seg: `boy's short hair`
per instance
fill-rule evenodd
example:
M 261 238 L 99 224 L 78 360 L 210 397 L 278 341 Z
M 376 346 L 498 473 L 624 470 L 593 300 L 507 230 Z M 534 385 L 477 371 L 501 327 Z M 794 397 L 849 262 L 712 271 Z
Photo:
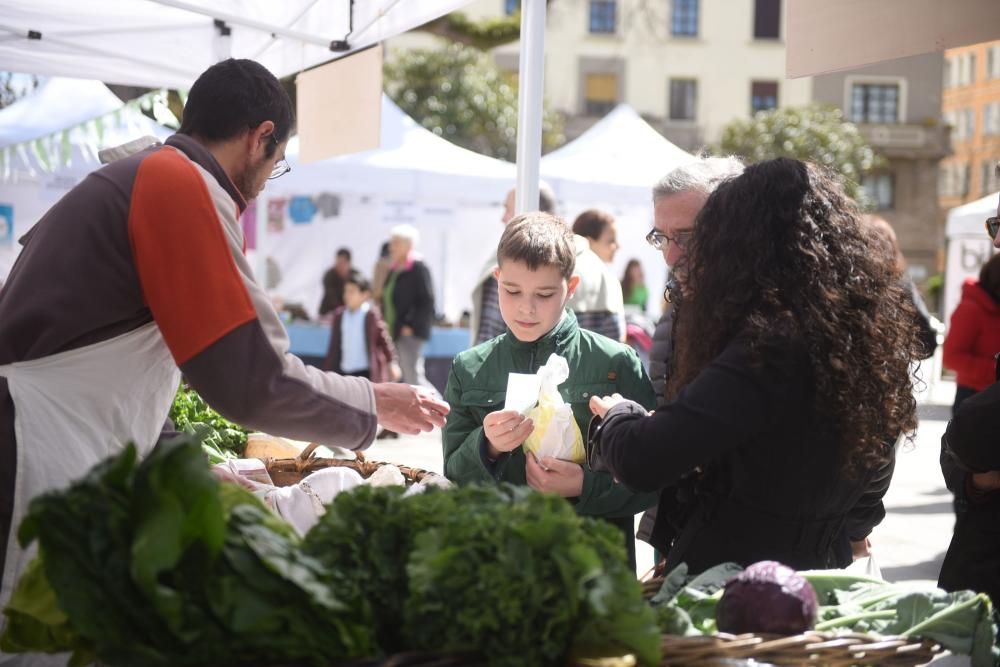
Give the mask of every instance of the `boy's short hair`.
M 573 233 L 561 218 L 548 213 L 535 211 L 523 214 L 512 219 L 505 228 L 497 249 L 497 265 L 502 266 L 504 260 L 523 262 L 533 271 L 545 266 L 556 266 L 563 278 L 568 280 L 573 274 L 575 267 L 576 246 Z
M 371 287 L 370 283 L 359 271 L 351 271 L 345 280 L 345 284 L 354 284 L 361 292 L 371 292 Z

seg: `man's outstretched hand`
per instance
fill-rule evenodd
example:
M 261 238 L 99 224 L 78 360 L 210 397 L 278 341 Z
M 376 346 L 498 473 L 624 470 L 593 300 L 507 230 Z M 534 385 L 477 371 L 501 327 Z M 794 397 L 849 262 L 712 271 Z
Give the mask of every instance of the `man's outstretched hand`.
M 446 415 L 451 411 L 447 403 L 435 397 L 426 389 L 406 384 L 394 383 L 377 383 L 373 385 L 376 404 L 376 413 L 378 421 L 385 429 L 399 433 L 412 435 L 431 430 L 435 427 L 444 427 Z

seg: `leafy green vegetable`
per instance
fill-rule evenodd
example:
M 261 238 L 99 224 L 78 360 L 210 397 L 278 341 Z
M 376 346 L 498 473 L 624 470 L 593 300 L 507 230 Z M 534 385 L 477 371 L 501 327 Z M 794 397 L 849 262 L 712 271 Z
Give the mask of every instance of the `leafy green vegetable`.
M 95 656 L 108 665 L 230 665 L 308 661 L 320 665 L 344 658 L 371 655 L 376 650 L 362 602 L 345 595 L 331 584 L 335 577 L 302 551 L 295 533 L 247 492 L 232 484 L 221 487 L 208 470 L 198 439 L 185 436 L 161 444 L 138 466 L 134 446 L 96 466 L 87 477 L 64 490 L 48 493 L 33 500 L 18 533 L 23 545 L 38 541 L 40 556 L 20 582 L 6 615 L 18 621 L 7 626 L 2 640 L 5 651 L 74 651 L 74 665 L 92 662 Z
M 575 656 L 612 655 L 634 652 L 643 664 L 656 664 L 659 658 L 659 639 L 652 610 L 641 602 L 641 591 L 633 575 L 629 573 L 619 532 L 608 524 L 578 517 L 570 505 L 558 497 L 538 494 L 526 488 L 502 485 L 461 488 L 453 492 L 458 510 L 441 518 L 438 526 L 418 534 L 408 562 L 409 594 L 405 609 L 405 634 L 408 645 L 416 649 L 481 652 L 493 666 L 564 664 L 568 652 Z
M 821 605 L 815 629 L 821 631 L 848 631 L 927 638 L 938 642 L 953 653 L 971 655 L 973 667 L 993 666 L 1000 654 L 995 646 L 996 636 L 991 603 L 986 595 L 965 591 L 949 593 L 928 585 L 905 582 L 894 584 L 837 570 L 800 572 L 814 587 Z M 686 566 L 682 564 L 668 574 L 660 591 L 651 601 L 658 614 L 661 629 L 668 634 L 714 634 L 714 602 L 720 594 L 718 584 L 733 575 L 732 564 L 719 566 L 694 579 L 688 578 Z
M 403 610 L 409 587 L 406 565 L 416 535 L 440 523 L 442 518 L 457 512 L 455 495 L 431 488 L 424 493 L 403 499 L 403 488 L 362 486 L 349 493 L 340 493 L 303 541 L 303 550 L 321 562 L 328 570 L 350 573 L 346 585 L 353 586 L 353 593 L 368 601 L 375 611 L 375 633 L 380 647 L 387 653 L 402 651 L 407 648 L 403 639 Z
M 246 448 L 248 430 L 226 419 L 208 405 L 194 389 L 182 384 L 175 397 L 169 415 L 177 430 L 199 438 L 211 464 L 215 464 L 233 458 L 238 458 Z

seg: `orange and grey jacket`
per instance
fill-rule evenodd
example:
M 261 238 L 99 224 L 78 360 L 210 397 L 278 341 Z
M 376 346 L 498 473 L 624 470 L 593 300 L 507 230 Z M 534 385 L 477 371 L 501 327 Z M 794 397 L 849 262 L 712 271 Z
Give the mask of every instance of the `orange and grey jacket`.
M 216 160 L 203 146 L 188 136 L 174 135 L 162 146 L 151 148 L 95 171 L 57 202 L 21 241 L 24 246 L 0 295 L 0 364 L 30 360 L 108 340 L 155 320 L 175 361 L 193 387 L 224 416 L 249 427 L 296 439 L 357 449 L 372 442 L 376 428 L 374 394 L 368 380 L 321 372 L 288 353 L 288 337 L 264 290 L 257 284 L 244 254 L 244 241 L 238 218 L 246 202 Z M 6 537 L 14 486 L 14 406 L 5 380 L 0 379 L 0 535 Z

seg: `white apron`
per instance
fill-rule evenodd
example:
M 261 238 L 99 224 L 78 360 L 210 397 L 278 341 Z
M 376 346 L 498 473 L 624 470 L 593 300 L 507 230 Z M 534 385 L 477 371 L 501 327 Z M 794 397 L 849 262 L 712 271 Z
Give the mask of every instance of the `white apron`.
M 149 324 L 107 341 L 29 361 L 0 366 L 0 376 L 6 377 L 15 409 L 16 461 L 16 480 L 13 513 L 0 594 L 0 610 L 7 605 L 21 573 L 33 556 L 35 549 L 22 550 L 15 537 L 31 498 L 45 491 L 64 487 L 83 476 L 95 464 L 120 451 L 130 441 L 135 442 L 141 459 L 153 448 L 167 416 L 181 375 L 155 323 Z M 23 657 L 19 664 L 43 664 Z M 4 625 L 4 618 L 0 618 L 0 632 Z M 0 662 L 12 657 L 0 655 Z

